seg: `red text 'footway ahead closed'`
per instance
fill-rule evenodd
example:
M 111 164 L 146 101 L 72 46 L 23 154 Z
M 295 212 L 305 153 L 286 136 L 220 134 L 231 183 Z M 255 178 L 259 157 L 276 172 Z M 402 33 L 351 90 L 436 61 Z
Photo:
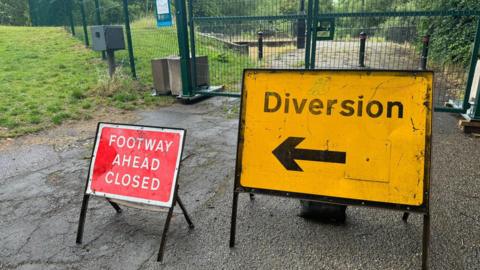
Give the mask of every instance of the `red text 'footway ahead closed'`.
M 179 165 L 182 152 L 185 131 L 180 129 L 168 129 L 149 127 L 121 125 L 101 123 L 99 127 L 90 172 L 90 176 L 86 192 L 90 194 L 115 199 L 166 207 L 171 207 L 175 190 Z

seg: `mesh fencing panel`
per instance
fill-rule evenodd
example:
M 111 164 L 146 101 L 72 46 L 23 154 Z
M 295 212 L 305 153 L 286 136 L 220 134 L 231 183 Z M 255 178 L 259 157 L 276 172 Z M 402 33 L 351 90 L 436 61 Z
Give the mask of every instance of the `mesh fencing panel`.
M 30 10 L 29 11 L 30 19 L 33 26 L 62 26 L 66 24 L 65 20 L 65 16 L 66 12 L 64 0 L 29 0 L 28 2 Z
M 143 83 L 151 85 L 152 81 L 151 68 L 151 59 L 162 58 L 172 56 L 178 56 L 178 46 L 176 26 L 159 28 L 158 29 L 155 14 L 155 1 L 142 2 L 141 5 L 137 2 L 129 1 L 128 10 L 129 15 L 135 66 L 137 70 L 137 76 Z M 122 0 L 98 0 L 98 10 L 94 0 L 65 0 L 66 7 L 71 9 L 71 14 L 74 28 L 73 34 L 71 30 L 69 12 L 65 14 L 64 27 L 88 47 L 91 47 L 91 26 L 100 24 L 105 25 L 125 25 L 125 17 Z M 124 66 L 125 70 L 129 68 L 130 62 L 127 50 L 116 51 L 116 61 Z M 85 20 L 86 30 L 84 28 L 83 20 Z
M 468 48 L 467 56 L 455 61 L 449 58 L 451 44 L 437 37 L 434 33 L 420 32 L 417 26 L 423 24 L 435 25 L 440 17 L 432 17 L 417 16 L 413 17 L 389 17 L 385 20 L 377 17 L 359 17 L 339 18 L 335 19 L 335 35 L 333 40 L 323 41 L 318 41 L 316 45 L 315 68 L 352 69 L 361 68 L 359 63 L 360 53 L 360 33 L 364 32 L 367 36 L 365 50 L 364 68 L 394 70 L 421 70 L 422 53 L 426 36 L 428 35 L 428 60 L 425 68 L 435 72 L 434 82 L 435 90 L 434 102 L 436 106 L 442 107 L 449 102 L 457 103 L 464 99 L 470 67 L 469 57 L 472 53 L 472 48 Z M 472 24 L 465 30 L 465 34 L 471 38 L 473 43 L 477 18 L 471 17 Z M 369 25 L 369 21 L 375 19 L 382 19 L 380 24 Z M 358 27 L 352 27 L 354 20 Z
M 421 68 L 422 53 L 424 53 L 424 37 L 428 35 L 429 39 L 426 68 L 435 70 L 435 105 L 442 108 L 448 102 L 459 103 L 465 96 L 470 67 L 478 15 L 476 8 L 480 8 L 480 4 L 473 1 L 460 1 L 456 3 L 449 1 L 391 0 L 318 0 L 318 6 L 314 1 L 256 0 L 191 0 L 197 45 L 196 53 L 208 56 L 211 62 L 210 69 L 213 84 L 223 84 L 228 91 L 236 92 L 240 90 L 241 73 L 244 68 L 276 68 L 289 69 L 304 68 L 307 61 L 313 60 L 312 66 L 316 68 L 335 69 L 352 69 L 363 68 L 392 70 L 417 70 Z M 309 7 L 313 14 L 311 19 L 315 25 L 312 36 L 318 38 L 312 43 L 314 58 L 306 57 L 305 35 L 307 16 Z M 360 51 L 360 40 L 359 36 L 363 31 L 367 36 L 364 54 L 364 67 L 359 63 Z
M 192 19 L 195 25 L 195 34 L 197 55 L 209 56 L 211 84 L 216 85 L 224 85 L 227 92 L 239 92 L 243 68 L 303 68 L 305 64 L 305 35 L 306 18 L 305 11 L 309 2 L 301 0 L 235 0 L 231 1 L 215 0 L 192 0 L 190 4 L 193 11 Z
M 197 57 L 197 69 L 206 71 L 208 62 L 210 85 L 223 85 L 228 92 L 239 92 L 243 68 L 271 68 L 294 69 L 309 67 L 336 69 L 360 69 L 359 56 L 364 55 L 364 68 L 404 70 L 415 70 L 420 68 L 424 49 L 423 38 L 428 35 L 429 39 L 427 69 L 435 70 L 435 105 L 440 107 L 451 101 L 458 103 L 464 98 L 470 77 L 473 49 L 480 8 L 480 2 L 473 0 L 452 1 L 388 0 L 188 0 L 189 21 L 193 24 L 189 31 L 194 31 L 194 42 L 191 50 Z M 73 34 L 88 46 L 90 37 L 90 26 L 99 24 L 125 25 L 123 0 L 98 0 L 98 10 L 95 0 L 32 0 L 32 18 L 39 24 L 62 25 Z M 155 1 L 129 1 L 128 12 L 130 18 L 134 57 L 139 79 L 151 84 L 151 59 L 178 56 L 179 52 L 176 26 L 160 28 L 156 26 Z M 117 52 L 117 60 L 126 67 L 130 64 L 127 50 Z M 360 32 L 366 33 L 365 52 L 360 52 Z M 316 40 L 308 44 L 307 32 L 310 21 L 313 27 L 312 38 Z M 175 6 L 172 0 L 170 4 L 175 14 Z M 307 51 L 310 45 L 316 49 Z M 198 78 L 203 83 L 205 78 Z

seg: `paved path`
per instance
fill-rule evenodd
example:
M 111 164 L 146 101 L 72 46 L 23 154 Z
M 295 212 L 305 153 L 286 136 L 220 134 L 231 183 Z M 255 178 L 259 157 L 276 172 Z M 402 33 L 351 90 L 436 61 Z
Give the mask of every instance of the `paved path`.
M 75 234 L 94 131 L 89 136 L 62 147 L 45 144 L 22 145 L 21 140 L 0 153 L 0 269 L 278 269 L 420 269 L 421 217 L 413 214 L 408 224 L 401 222 L 401 213 L 354 207 L 347 208 L 347 223 L 343 226 L 319 223 L 299 218 L 299 201 L 279 198 L 260 196 L 252 203 L 246 195 L 241 196 L 239 203 L 237 245 L 235 249 L 228 249 L 229 230 L 237 131 L 237 123 L 234 106 L 238 106 L 238 100 L 215 98 L 198 104 L 187 106 L 178 104 L 156 111 L 139 113 L 139 123 L 144 124 L 187 128 L 186 158 L 180 176 L 181 189 L 180 193 L 196 225 L 195 230 L 189 231 L 182 215 L 173 219 L 166 249 L 165 262 L 159 265 L 155 260 L 165 215 L 128 208 L 118 216 L 105 200 L 95 198 L 90 201 L 83 245 L 75 246 Z M 456 118 L 447 114 L 436 114 L 434 123 L 433 158 L 431 269 L 480 269 L 480 140 L 465 135 L 456 128 Z

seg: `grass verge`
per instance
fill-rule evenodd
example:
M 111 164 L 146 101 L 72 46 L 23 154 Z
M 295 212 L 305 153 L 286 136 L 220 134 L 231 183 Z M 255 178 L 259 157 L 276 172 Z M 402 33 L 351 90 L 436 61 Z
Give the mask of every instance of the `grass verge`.
M 123 110 L 129 110 L 156 105 L 171 104 L 174 99 L 170 97 L 152 97 L 149 92 L 152 87 L 151 59 L 178 55 L 178 41 L 175 27 L 157 28 L 155 22 L 151 17 L 135 21 L 131 24 L 136 66 L 139 80 L 131 80 L 127 50 L 116 52 L 117 60 L 120 66 L 113 80 L 108 77 L 106 64 L 102 61 L 98 52 L 93 52 L 82 44 L 83 31 L 77 32 L 77 39 L 72 37 L 61 28 L 35 27 L 14 27 L 0 26 L 0 121 L 0 138 L 14 137 L 38 131 L 55 125 L 59 125 L 66 121 L 91 119 L 99 107 L 113 106 Z M 255 65 L 249 56 L 240 54 L 224 46 L 221 42 L 197 35 L 197 55 L 208 55 L 211 85 L 224 85 L 227 90 L 238 91 L 239 83 L 244 68 Z
M 159 98 L 150 96 L 150 91 L 139 82 L 131 80 L 121 68 L 115 79 L 110 80 L 106 72 L 106 65 L 99 57 L 98 53 L 93 52 L 81 45 L 79 41 L 73 38 L 61 28 L 46 28 L 14 27 L 0 26 L 0 138 L 14 137 L 44 129 L 54 125 L 59 125 L 68 120 L 89 120 L 100 106 L 114 106 L 121 109 L 130 110 L 144 106 L 169 104 L 174 99 L 165 97 Z

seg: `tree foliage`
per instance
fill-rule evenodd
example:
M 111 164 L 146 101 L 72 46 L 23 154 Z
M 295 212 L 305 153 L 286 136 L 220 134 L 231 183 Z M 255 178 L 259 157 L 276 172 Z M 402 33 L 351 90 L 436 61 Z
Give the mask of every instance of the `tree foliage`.
M 56 26 L 65 25 L 68 19 L 65 7 L 70 3 L 76 25 L 81 23 L 80 6 L 81 0 L 0 0 L 0 24 L 5 25 L 35 25 Z M 102 23 L 123 23 L 123 0 L 99 0 L 101 11 Z M 149 12 L 153 12 L 153 9 L 155 0 L 129 0 L 129 10 L 131 18 L 134 19 L 142 16 Z M 84 0 L 86 18 L 89 25 L 95 23 L 95 0 Z
M 472 48 L 475 38 L 475 31 L 478 20 L 478 18 L 466 16 L 450 16 L 446 17 L 438 17 L 424 18 L 417 27 L 419 33 L 427 34 L 431 36 L 433 41 L 430 45 L 431 51 L 431 57 L 438 62 L 468 65 L 470 60 Z M 480 1 L 476 0 L 441 0 L 439 1 L 431 1 L 419 2 L 418 8 L 427 8 L 449 10 L 480 10 Z
M 26 25 L 29 19 L 28 8 L 28 0 L 0 0 L 0 24 L 5 25 Z

